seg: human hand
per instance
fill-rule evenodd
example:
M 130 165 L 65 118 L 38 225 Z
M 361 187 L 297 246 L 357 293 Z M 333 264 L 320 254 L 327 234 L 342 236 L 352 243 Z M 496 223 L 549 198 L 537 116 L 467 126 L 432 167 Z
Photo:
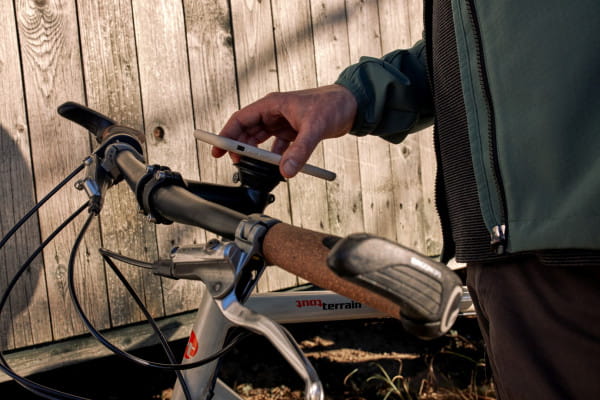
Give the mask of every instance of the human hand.
M 281 93 L 272 93 L 234 113 L 222 129 L 220 135 L 255 146 L 274 136 L 275 140 L 270 150 L 281 155 L 280 172 L 286 178 L 294 177 L 304 165 L 320 141 L 327 138 L 339 137 L 347 133 L 351 128 L 356 114 L 357 106 L 356 100 L 350 91 L 342 86 L 336 84 L 312 89 Z M 227 151 L 213 147 L 212 152 L 213 157 L 222 157 Z M 237 162 L 239 155 L 231 154 L 232 159 Z

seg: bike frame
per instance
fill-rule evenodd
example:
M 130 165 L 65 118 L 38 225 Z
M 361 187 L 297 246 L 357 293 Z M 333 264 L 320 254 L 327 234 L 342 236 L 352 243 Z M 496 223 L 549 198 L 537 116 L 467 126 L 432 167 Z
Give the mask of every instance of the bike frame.
M 320 322 L 378 318 L 385 318 L 386 314 L 328 290 L 304 290 L 302 291 L 274 292 L 252 295 L 245 304 L 246 307 L 281 324 Z M 183 357 L 182 363 L 187 364 L 203 359 L 221 349 L 233 324 L 224 317 L 212 296 L 207 291 L 205 285 L 200 285 L 201 299 L 196 318 Z M 218 359 L 201 367 L 182 371 L 194 400 L 214 399 L 225 400 L 242 398 L 217 377 L 218 371 Z M 468 290 L 464 286 L 460 307 L 460 316 L 475 316 Z M 180 384 L 176 382 L 172 400 L 185 400 Z

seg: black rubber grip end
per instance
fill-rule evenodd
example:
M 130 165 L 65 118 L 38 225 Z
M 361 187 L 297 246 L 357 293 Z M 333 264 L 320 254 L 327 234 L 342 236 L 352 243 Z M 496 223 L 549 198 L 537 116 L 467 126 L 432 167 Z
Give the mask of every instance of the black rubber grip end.
M 340 276 L 390 299 L 401 307 L 401 319 L 406 322 L 405 327 L 417 336 L 424 338 L 439 337 L 449 330 L 458 314 L 458 306 L 462 293 L 462 286 L 459 277 L 443 264 L 412 250 L 386 239 L 366 234 L 353 234 L 339 241 L 332 249 L 328 257 L 328 266 Z
M 67 102 L 58 107 L 58 113 L 62 116 L 80 125 L 90 131 L 95 137 L 99 144 L 102 139 L 102 134 L 105 129 L 112 125 L 116 125 L 116 122 L 104 115 L 80 104 L 73 102 Z

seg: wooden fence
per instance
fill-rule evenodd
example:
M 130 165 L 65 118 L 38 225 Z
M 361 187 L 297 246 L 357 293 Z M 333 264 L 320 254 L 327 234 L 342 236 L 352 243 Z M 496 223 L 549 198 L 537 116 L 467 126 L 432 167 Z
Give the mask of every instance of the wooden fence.
M 207 145 L 196 143 L 192 134 L 195 127 L 217 132 L 232 112 L 270 92 L 294 90 L 332 83 L 343 68 L 364 55 L 379 56 L 394 49 L 409 46 L 422 35 L 422 1 L 418 0 L 5 0 L 0 2 L 0 150 L 0 231 L 2 235 L 92 150 L 92 142 L 84 130 L 58 116 L 55 109 L 66 100 L 80 102 L 147 134 L 147 155 L 150 162 L 167 165 L 191 179 L 222 183 L 230 182 L 233 169 L 228 159 L 212 159 Z M 341 235 L 362 231 L 382 235 L 433 255 L 440 250 L 440 235 L 432 201 L 434 168 L 430 131 L 393 146 L 377 138 L 346 137 L 322 143 L 309 161 L 338 173 L 337 181 L 329 183 L 303 175 L 279 186 L 275 193 L 277 200 L 266 212 L 294 225 Z M 119 186 L 108 195 L 103 212 L 83 241 L 76 265 L 76 288 L 92 322 L 99 328 L 111 328 L 142 320 L 142 316 L 112 273 L 105 268 L 96 250 L 101 246 L 134 257 L 150 261 L 166 255 L 174 244 L 204 243 L 210 234 L 186 226 L 154 226 L 137 214 L 129 188 Z M 86 331 L 72 308 L 67 281 L 67 267 L 71 246 L 83 220 L 79 219 L 50 244 L 15 289 L 0 319 L 0 348 L 9 349 L 71 337 Z M 4 290 L 20 264 L 87 197 L 69 184 L 0 251 L 0 289 Z M 162 280 L 142 270 L 122 266 L 123 271 L 155 317 L 170 315 L 195 308 L 198 299 L 194 282 Z M 297 278 L 272 267 L 258 289 L 264 292 L 297 283 Z M 157 129 L 165 132 L 162 138 L 153 134 Z

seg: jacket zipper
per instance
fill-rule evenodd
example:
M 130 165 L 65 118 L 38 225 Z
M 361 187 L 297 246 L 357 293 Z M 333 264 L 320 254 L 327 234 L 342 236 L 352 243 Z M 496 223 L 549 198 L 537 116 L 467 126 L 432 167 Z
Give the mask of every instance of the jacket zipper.
M 497 224 L 491 227 L 490 231 L 491 241 L 491 246 L 497 254 L 502 254 L 505 252 L 508 235 L 506 220 L 507 213 L 506 204 L 506 200 L 503 182 L 499 167 L 497 146 L 495 116 L 486 70 L 481 37 L 479 24 L 476 13 L 474 0 L 467 0 L 467 10 L 473 30 L 476 44 L 476 52 L 479 80 L 484 92 L 484 100 L 487 111 L 488 135 L 488 144 L 489 142 L 488 155 L 490 158 L 493 171 L 493 184 L 496 190 L 497 195 L 501 205 L 499 219 Z
M 498 161 L 494 110 L 492 105 L 488 79 L 485 73 L 485 64 L 479 26 L 475 11 L 474 0 L 467 0 L 468 12 L 473 29 L 477 45 L 476 52 L 479 79 L 484 92 L 485 106 L 487 110 L 488 122 L 488 152 L 493 170 L 493 184 L 501 204 L 498 222 L 489 229 L 491 247 L 498 254 L 504 254 L 508 236 L 506 220 L 506 200 L 503 188 L 503 184 Z M 441 175 L 438 170 L 435 183 L 436 201 L 436 208 L 440 218 L 443 241 L 443 247 L 441 257 L 443 263 L 454 256 L 455 246 L 452 235 L 448 213 Z M 427 51 L 426 73 L 434 98 L 435 96 L 431 74 L 432 68 L 430 35 L 432 23 L 432 2 L 425 0 L 424 5 L 424 20 L 425 26 L 423 37 Z M 435 152 L 438 166 L 441 165 L 439 143 L 439 139 L 434 127 L 434 140 Z

